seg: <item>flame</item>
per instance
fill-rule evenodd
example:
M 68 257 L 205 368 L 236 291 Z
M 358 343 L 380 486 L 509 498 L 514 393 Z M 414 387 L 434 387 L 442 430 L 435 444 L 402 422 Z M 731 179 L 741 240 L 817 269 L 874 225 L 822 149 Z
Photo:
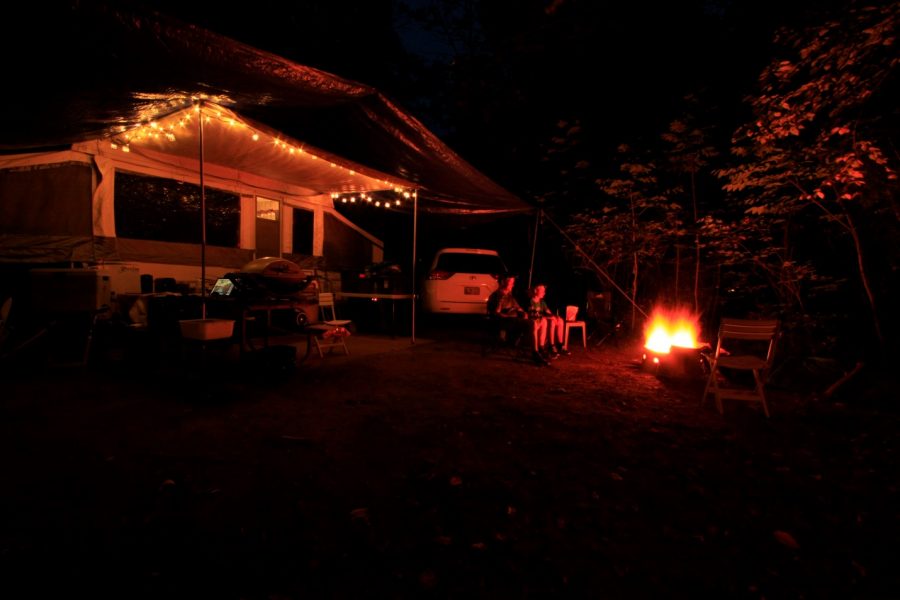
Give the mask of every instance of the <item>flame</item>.
M 645 348 L 659 354 L 668 354 L 672 346 L 687 348 L 697 348 L 702 345 L 697 341 L 700 328 L 698 322 L 698 317 L 685 310 L 670 310 L 658 308 L 653 311 L 645 331 Z

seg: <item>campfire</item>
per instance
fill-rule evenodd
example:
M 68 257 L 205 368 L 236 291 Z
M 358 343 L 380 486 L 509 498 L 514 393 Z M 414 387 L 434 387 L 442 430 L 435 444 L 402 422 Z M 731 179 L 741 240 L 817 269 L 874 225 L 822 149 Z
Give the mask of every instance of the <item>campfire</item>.
M 642 364 L 645 369 L 659 375 L 683 377 L 702 375 L 702 368 L 700 354 L 708 345 L 699 341 L 699 317 L 683 309 L 674 309 L 656 308 L 647 323 L 645 330 L 645 340 L 642 358 Z

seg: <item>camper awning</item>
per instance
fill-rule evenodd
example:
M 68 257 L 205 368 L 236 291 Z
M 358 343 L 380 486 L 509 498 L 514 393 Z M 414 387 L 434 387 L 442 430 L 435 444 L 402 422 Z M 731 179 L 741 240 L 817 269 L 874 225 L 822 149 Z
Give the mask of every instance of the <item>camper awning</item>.
M 280 184 L 293 195 L 316 196 L 401 189 L 410 190 L 416 187 L 414 183 L 370 168 L 292 138 L 209 101 L 195 102 L 185 99 L 189 106 L 136 127 L 126 128 L 105 138 L 103 152 L 121 152 L 144 157 L 158 164 L 166 164 L 189 169 L 198 163 L 200 148 L 200 129 L 197 122 L 203 119 L 203 160 L 208 170 L 212 166 L 225 178 L 240 180 L 243 174 L 249 173 Z
M 150 127 L 203 99 L 224 115 L 230 115 L 243 127 L 267 133 L 270 141 L 282 135 L 289 146 L 261 145 L 250 136 L 238 145 L 210 149 L 209 162 L 292 182 L 317 193 L 371 189 L 376 180 L 419 189 L 419 210 L 448 215 L 485 215 L 524 212 L 532 208 L 467 163 L 418 121 L 374 88 L 298 64 L 197 27 L 155 14 L 139 14 L 100 1 L 74 0 L 70 3 L 32 3 L 31 14 L 7 17 L 0 43 L 7 67 L 0 109 L 0 152 L 19 153 L 57 148 L 98 138 L 122 141 L 124 132 Z M 290 160 L 291 152 L 307 145 L 325 162 Z M 158 150 L 169 153 L 190 152 L 190 145 L 169 139 Z

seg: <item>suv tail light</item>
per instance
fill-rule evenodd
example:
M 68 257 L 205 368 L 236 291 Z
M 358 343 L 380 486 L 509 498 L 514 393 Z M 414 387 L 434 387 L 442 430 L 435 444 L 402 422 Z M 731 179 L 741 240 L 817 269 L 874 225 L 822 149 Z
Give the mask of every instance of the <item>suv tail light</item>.
M 429 273 L 428 278 L 430 280 L 445 280 L 450 278 L 454 273 L 448 271 L 438 270 L 434 270 Z

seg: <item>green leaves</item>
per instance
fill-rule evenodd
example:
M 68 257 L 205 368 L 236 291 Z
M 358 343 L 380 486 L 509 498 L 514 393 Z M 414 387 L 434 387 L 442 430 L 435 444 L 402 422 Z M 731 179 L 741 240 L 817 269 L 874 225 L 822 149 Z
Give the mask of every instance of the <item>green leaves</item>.
M 900 5 L 896 1 L 886 6 L 852 9 L 838 19 L 803 31 L 781 31 L 776 39 L 784 56 L 774 61 L 760 74 L 760 93 L 749 101 L 755 117 L 734 134 L 732 153 L 734 165 L 718 171 L 733 206 L 743 206 L 747 214 L 760 219 L 759 227 L 778 226 L 782 231 L 782 266 L 772 280 L 781 296 L 802 304 L 802 284 L 817 277 L 815 268 L 793 269 L 788 258 L 799 252 L 816 258 L 816 250 L 799 246 L 816 237 L 808 233 L 821 222 L 839 226 L 828 231 L 845 233 L 857 256 L 846 264 L 856 269 L 872 309 L 876 331 L 880 331 L 875 298 L 866 261 L 864 236 L 880 239 L 896 239 L 900 223 L 890 199 L 896 196 L 896 155 L 888 155 L 882 150 L 892 141 L 893 129 L 888 116 L 895 103 L 890 82 L 895 81 L 898 62 L 894 46 Z M 821 261 L 818 268 L 834 272 L 834 261 Z

